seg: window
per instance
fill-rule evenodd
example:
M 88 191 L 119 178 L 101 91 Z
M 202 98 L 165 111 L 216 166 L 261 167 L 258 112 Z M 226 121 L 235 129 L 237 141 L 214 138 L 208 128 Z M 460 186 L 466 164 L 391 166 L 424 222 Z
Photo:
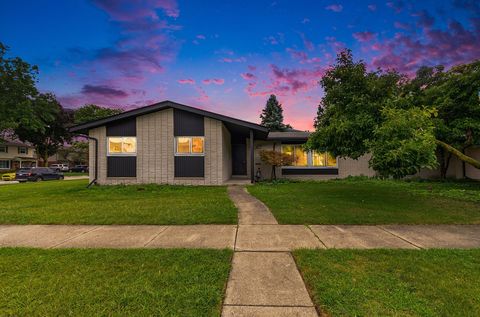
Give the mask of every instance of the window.
M 0 169 L 9 169 L 10 167 L 10 161 L 8 160 L 0 160 Z
M 334 167 L 337 165 L 336 158 L 332 156 L 327 152 L 323 152 L 319 153 L 315 151 L 312 151 L 312 164 L 313 166 L 326 167 Z
M 23 146 L 19 146 L 18 149 L 18 154 L 28 154 L 28 148 Z
M 204 137 L 195 136 L 197 137 L 176 137 L 175 142 L 176 143 L 175 148 L 175 155 L 179 156 L 186 155 L 195 155 L 199 156 L 204 155 Z
M 291 156 L 293 156 L 294 160 L 292 166 L 301 167 L 336 167 L 337 165 L 336 158 L 332 157 L 329 153 L 325 152 L 308 151 L 304 151 L 302 145 L 282 145 L 282 152 Z
M 8 153 L 8 146 L 6 145 L 0 145 L 0 153 Z
M 282 145 L 282 152 L 289 155 L 293 157 L 294 162 L 291 164 L 294 166 L 308 166 L 308 154 L 307 152 L 303 150 L 302 145 Z
M 108 155 L 113 156 L 136 155 L 137 142 L 136 137 L 108 137 Z

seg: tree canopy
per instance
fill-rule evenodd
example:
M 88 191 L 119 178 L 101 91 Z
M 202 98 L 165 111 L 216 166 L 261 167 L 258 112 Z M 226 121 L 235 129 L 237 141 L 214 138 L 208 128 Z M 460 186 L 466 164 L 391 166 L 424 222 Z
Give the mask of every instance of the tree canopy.
M 42 120 L 36 115 L 42 111 L 38 111 L 37 107 L 42 107 L 43 103 L 36 103 L 35 100 L 39 94 L 36 85 L 38 73 L 38 68 L 29 64 L 18 57 L 8 58 L 6 55 L 9 48 L 0 42 L 0 135 L 9 132 L 20 126 L 28 126 L 41 132 L 44 128 Z M 43 117 L 52 115 L 50 113 L 42 113 Z
M 123 112 L 123 109 L 102 107 L 94 104 L 87 104 L 75 110 L 74 115 L 74 120 L 75 124 L 79 124 L 104 118 L 109 116 L 118 114 Z
M 261 120 L 261 125 L 267 128 L 271 131 L 283 131 L 292 127 L 288 124 L 284 124 L 284 121 L 282 105 L 279 103 L 275 95 L 271 94 L 260 116 Z
M 480 143 L 480 104 L 479 100 L 480 82 L 480 61 L 455 67 L 445 72 L 442 66 L 420 68 L 415 77 L 411 79 L 394 71 L 367 71 L 366 64 L 362 61 L 354 61 L 351 51 L 345 50 L 338 55 L 335 65 L 327 72 L 320 82 L 325 91 L 315 121 L 316 129 L 309 141 L 308 146 L 318 150 L 327 150 L 335 156 L 357 158 L 367 153 L 373 154 L 369 164 L 383 176 L 401 177 L 416 173 L 422 168 L 435 168 L 437 160 L 436 152 L 452 155 L 478 168 L 480 162 L 461 155 L 468 146 Z

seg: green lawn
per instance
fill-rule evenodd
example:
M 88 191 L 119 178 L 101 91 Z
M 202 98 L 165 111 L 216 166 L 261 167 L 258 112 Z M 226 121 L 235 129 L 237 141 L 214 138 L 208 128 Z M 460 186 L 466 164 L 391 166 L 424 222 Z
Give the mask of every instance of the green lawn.
M 480 183 L 452 183 L 418 182 L 367 180 L 334 180 L 321 182 L 306 182 L 271 184 L 266 183 L 248 187 L 249 192 L 264 202 L 271 210 L 279 222 L 283 224 L 480 224 Z
M 0 186 L 0 195 L 2 202 L 0 206 L 0 223 L 7 224 L 216 224 L 235 224 L 237 220 L 237 213 L 235 207 L 228 197 L 225 187 L 179 186 L 157 185 L 107 186 L 95 186 L 86 190 L 87 180 L 76 181 L 53 181 Z
M 0 315 L 25 316 L 192 316 L 220 316 L 222 299 L 229 272 L 232 250 L 111 250 L 75 249 L 61 250 L 20 249 L 0 249 Z
M 480 250 L 335 250 L 299 250 L 294 252 L 295 259 L 317 306 L 321 311 L 332 316 L 478 316 L 480 309 Z

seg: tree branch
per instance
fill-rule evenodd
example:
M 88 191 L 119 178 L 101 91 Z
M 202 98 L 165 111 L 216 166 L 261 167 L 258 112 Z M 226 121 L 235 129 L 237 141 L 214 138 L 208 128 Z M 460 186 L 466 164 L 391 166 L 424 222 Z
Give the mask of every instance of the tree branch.
M 464 162 L 471 165 L 475 168 L 480 169 L 480 161 L 477 160 L 464 154 L 450 145 L 442 141 L 436 139 L 436 143 L 445 149 L 445 150 L 454 155 L 459 159 Z

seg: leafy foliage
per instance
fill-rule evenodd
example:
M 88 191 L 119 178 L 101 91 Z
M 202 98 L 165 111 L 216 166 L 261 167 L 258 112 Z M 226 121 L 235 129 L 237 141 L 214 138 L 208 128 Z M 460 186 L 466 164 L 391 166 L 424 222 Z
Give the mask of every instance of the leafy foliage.
M 283 110 L 281 105 L 276 98 L 276 96 L 272 94 L 269 98 L 264 109 L 263 108 L 262 112 L 260 116 L 261 120 L 261 124 L 267 128 L 271 131 L 283 131 L 292 127 L 288 124 L 284 124 Z
M 389 108 L 383 108 L 382 113 L 384 120 L 383 124 L 375 127 L 373 141 L 370 141 L 368 145 L 372 152 L 372 158 L 370 162 L 371 167 L 377 171 L 381 176 L 399 178 L 417 173 L 422 168 L 427 168 L 434 169 L 437 165 L 437 159 L 435 153 L 436 146 L 431 111 L 418 108 L 403 109 Z
M 325 96 L 322 98 L 320 116 L 317 120 L 317 130 L 310 139 L 310 146 L 321 151 L 329 150 L 334 156 L 358 158 L 369 151 L 368 143 L 373 136 L 372 132 L 382 119 L 381 114 L 382 109 L 389 98 L 395 95 L 398 89 L 396 84 L 403 78 L 397 72 L 366 72 L 366 64 L 362 61 L 354 62 L 351 51 L 347 49 L 338 55 L 336 63 L 325 75 L 320 82 L 325 91 Z
M 287 166 L 292 165 L 294 161 L 292 156 L 285 153 L 280 152 L 272 150 L 264 150 L 260 151 L 260 156 L 261 160 L 267 164 L 272 166 L 272 171 L 271 178 L 272 180 L 276 179 L 276 167 Z
M 110 116 L 122 113 L 124 111 L 121 109 L 117 109 L 98 106 L 94 104 L 88 104 L 81 107 L 75 111 L 74 116 L 74 120 L 75 124 L 79 124 L 100 119 Z
M 33 102 L 35 105 L 36 115 L 44 128 L 38 131 L 34 126 L 26 125 L 19 126 L 15 130 L 15 134 L 23 141 L 29 142 L 34 145 L 38 154 L 42 159 L 46 167 L 48 157 L 57 153 L 58 149 L 71 139 L 68 131 L 67 126 L 71 119 L 68 114 L 57 101 L 52 94 L 40 94 Z
M 345 50 L 338 55 L 336 63 L 325 75 L 320 82 L 325 91 L 315 119 L 316 131 L 309 140 L 308 147 L 320 151 L 329 150 L 334 156 L 357 158 L 367 153 L 372 153 L 371 166 L 383 176 L 401 177 L 416 173 L 422 168 L 434 168 L 433 160 L 439 153 L 442 176 L 445 175 L 451 155 L 475 167 L 480 166 L 480 162 L 462 154 L 465 149 L 475 144 L 480 144 L 480 61 L 455 67 L 445 73 L 443 66 L 431 67 L 423 67 L 418 70 L 415 78 L 410 79 L 394 71 L 383 71 L 367 72 L 365 63 L 361 61 L 354 61 L 350 50 Z
M 5 57 L 9 48 L 0 42 L 0 133 L 5 133 L 14 129 L 20 126 L 28 126 L 35 130 L 42 131 L 44 128 L 42 120 L 38 117 L 38 113 L 42 113 L 43 117 L 50 116 L 52 113 L 43 113 L 36 108 L 42 104 L 34 102 L 39 93 L 35 85 L 37 81 L 38 72 L 38 68 L 29 64 L 18 57 L 10 58 Z

